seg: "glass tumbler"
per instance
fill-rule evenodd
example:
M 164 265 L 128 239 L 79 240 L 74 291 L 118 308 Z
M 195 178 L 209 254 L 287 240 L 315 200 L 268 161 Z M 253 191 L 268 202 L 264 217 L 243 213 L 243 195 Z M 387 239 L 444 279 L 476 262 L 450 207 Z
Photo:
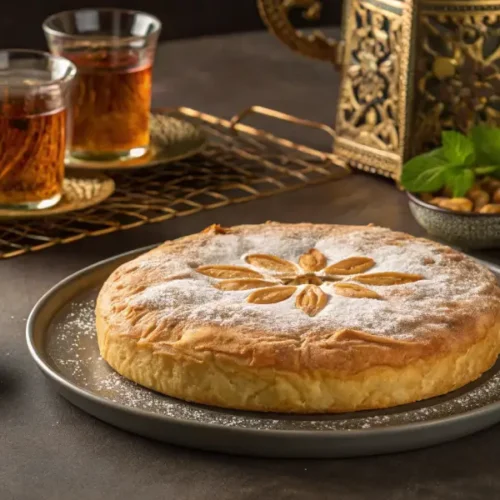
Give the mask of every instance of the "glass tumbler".
M 55 14 L 45 20 L 43 27 L 51 52 L 75 62 L 78 72 L 72 102 L 72 113 L 73 129 L 70 153 L 73 158 L 89 161 L 104 161 L 140 157 L 146 153 L 149 145 L 149 119 L 151 96 L 152 67 L 161 24 L 158 19 L 146 13 L 119 9 L 83 9 Z
M 43 209 L 55 205 L 61 198 L 67 140 L 67 108 L 70 85 L 76 74 L 76 68 L 69 60 L 43 52 L 24 50 L 0 50 L 0 207 L 14 209 Z

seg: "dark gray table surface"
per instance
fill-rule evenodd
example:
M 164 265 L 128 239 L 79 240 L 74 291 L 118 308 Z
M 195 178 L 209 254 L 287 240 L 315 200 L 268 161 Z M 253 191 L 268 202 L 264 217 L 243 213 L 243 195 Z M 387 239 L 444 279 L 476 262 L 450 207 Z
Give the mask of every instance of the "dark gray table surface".
M 263 222 L 267 220 L 365 224 L 371 222 L 418 235 L 423 234 L 410 215 L 405 198 L 389 181 L 357 173 L 343 180 L 241 205 L 237 205 L 72 244 L 0 262 L 0 278 L 3 288 L 0 310 L 0 499 L 123 499 L 170 498 L 178 500 L 216 498 L 221 500 L 258 499 L 327 499 L 359 500 L 466 499 L 500 498 L 500 425 L 461 440 L 423 450 L 387 456 L 340 460 L 277 460 L 234 457 L 164 445 L 126 433 L 100 422 L 73 407 L 54 392 L 32 362 L 25 344 L 25 321 L 36 300 L 50 287 L 69 274 L 97 261 L 134 248 L 197 231 L 214 222 L 226 225 Z M 156 105 L 185 105 L 227 117 L 251 104 L 260 104 L 332 124 L 339 78 L 328 65 L 300 58 L 289 52 L 268 35 L 261 33 L 169 43 L 159 48 L 154 89 Z M 269 124 L 271 130 L 319 148 L 327 149 L 331 146 L 323 135 Z M 498 252 L 486 252 L 482 256 L 498 262 Z

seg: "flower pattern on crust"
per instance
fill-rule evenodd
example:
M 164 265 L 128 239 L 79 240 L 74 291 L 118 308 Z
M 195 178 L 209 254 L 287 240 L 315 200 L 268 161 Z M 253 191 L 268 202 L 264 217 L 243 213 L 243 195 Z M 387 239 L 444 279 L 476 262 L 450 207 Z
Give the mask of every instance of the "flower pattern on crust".
M 322 285 L 327 285 L 327 291 L 349 298 L 383 299 L 377 292 L 363 285 L 382 286 L 400 285 L 421 280 L 422 276 L 413 274 L 394 272 L 366 273 L 375 265 L 375 261 L 369 257 L 355 256 L 328 265 L 327 258 L 318 250 L 313 248 L 300 256 L 297 264 L 270 254 L 249 254 L 243 260 L 252 267 L 229 265 L 204 265 L 197 268 L 197 272 L 218 280 L 213 286 L 224 291 L 236 291 L 251 290 L 246 301 L 253 304 L 268 304 L 279 303 L 292 297 L 301 286 L 305 285 L 296 296 L 295 306 L 310 316 L 315 316 L 327 305 L 329 295 L 323 290 Z

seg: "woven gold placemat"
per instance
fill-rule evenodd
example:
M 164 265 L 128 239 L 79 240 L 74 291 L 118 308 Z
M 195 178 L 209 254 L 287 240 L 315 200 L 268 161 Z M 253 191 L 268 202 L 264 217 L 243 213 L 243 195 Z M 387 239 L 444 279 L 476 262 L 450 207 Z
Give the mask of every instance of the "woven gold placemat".
M 57 216 L 29 221 L 0 222 L 0 258 L 9 258 L 33 251 L 39 251 L 61 243 L 70 243 L 87 237 L 106 234 L 197 212 L 252 200 L 339 178 L 346 175 L 347 170 L 334 163 L 332 154 L 322 153 L 300 146 L 250 127 L 182 107 L 176 114 L 199 126 L 208 137 L 207 145 L 202 152 L 190 158 L 165 165 L 139 170 L 115 172 L 111 174 L 116 186 L 114 194 L 97 206 L 80 211 Z

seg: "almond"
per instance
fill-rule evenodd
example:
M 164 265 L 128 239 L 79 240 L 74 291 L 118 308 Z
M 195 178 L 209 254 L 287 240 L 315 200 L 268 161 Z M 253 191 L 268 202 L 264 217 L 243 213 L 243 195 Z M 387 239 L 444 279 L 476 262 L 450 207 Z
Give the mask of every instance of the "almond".
M 300 309 L 310 316 L 314 316 L 317 314 L 326 306 L 328 299 L 327 295 L 321 290 L 321 288 L 315 285 L 308 285 L 299 293 L 296 299 L 296 307 Z
M 427 203 L 429 203 L 436 206 L 441 206 L 439 205 L 443 202 L 445 202 L 450 199 L 449 198 L 443 197 L 434 197 Z
M 214 285 L 215 288 L 226 291 L 239 291 L 267 287 L 272 287 L 276 283 L 259 279 L 228 279 L 220 282 Z
M 295 291 L 296 291 L 296 287 L 292 286 L 274 286 L 267 288 L 261 288 L 256 290 L 249 295 L 247 299 L 247 302 L 255 304 L 271 304 L 280 302 L 285 300 L 292 296 Z
M 290 262 L 280 258 L 273 255 L 265 254 L 253 254 L 247 256 L 245 260 L 248 264 L 265 269 L 277 272 L 286 273 L 295 273 L 297 269 L 296 269 L 295 265 Z
M 487 191 L 491 196 L 495 193 L 497 189 L 500 189 L 500 179 L 498 179 L 490 177 L 485 177 L 480 183 L 482 189 Z
M 500 214 L 500 204 L 488 204 L 481 208 L 480 213 L 487 214 Z
M 300 256 L 299 261 L 299 265 L 306 271 L 311 272 L 318 271 L 322 269 L 326 266 L 327 261 L 325 256 L 321 252 L 316 249 L 312 248 L 306 253 Z
M 282 280 L 288 285 L 301 285 L 305 284 L 320 285 L 322 284 L 322 279 L 314 274 L 303 274 L 305 275 L 300 275 L 292 278 L 288 280 Z
M 324 271 L 326 274 L 343 275 L 359 274 L 373 267 L 375 263 L 373 259 L 366 257 L 352 257 L 343 260 L 332 265 L 326 268 Z
M 488 204 L 490 200 L 489 194 L 485 191 L 478 188 L 473 188 L 467 192 L 467 197 L 474 202 L 474 208 L 477 212 L 484 206 Z
M 375 292 L 360 285 L 355 284 L 351 283 L 337 283 L 334 285 L 335 293 L 344 297 L 357 298 L 362 298 L 381 299 L 380 295 Z
M 262 278 L 263 276 L 259 273 L 255 271 L 242 266 L 218 265 L 205 265 L 197 268 L 196 271 L 200 273 L 213 278 L 222 279 L 249 278 Z
M 360 283 L 371 285 L 380 286 L 400 285 L 415 282 L 423 279 L 423 277 L 419 275 L 405 273 L 391 272 L 383 272 L 379 273 L 375 273 L 358 276 L 353 279 Z
M 435 198 L 431 203 L 448 210 L 462 212 L 471 212 L 473 208 L 473 204 L 472 201 L 466 198 Z
M 223 227 L 218 224 L 212 224 L 203 230 L 202 233 L 217 234 L 226 234 L 230 232 L 230 229 L 228 228 Z

